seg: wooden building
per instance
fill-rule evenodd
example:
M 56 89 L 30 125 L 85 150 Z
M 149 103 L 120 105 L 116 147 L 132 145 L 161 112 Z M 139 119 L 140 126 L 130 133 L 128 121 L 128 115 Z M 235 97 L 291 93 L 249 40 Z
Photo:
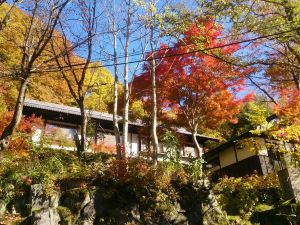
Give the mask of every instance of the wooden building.
M 23 115 L 28 116 L 35 115 L 42 118 L 44 122 L 44 126 L 38 129 L 33 137 L 34 142 L 39 142 L 42 137 L 47 139 L 50 147 L 53 148 L 71 150 L 75 150 L 74 136 L 77 131 L 78 133 L 80 126 L 80 112 L 79 108 L 39 101 L 26 99 L 24 106 Z M 90 151 L 110 151 L 115 154 L 115 139 L 113 129 L 113 119 L 112 114 L 88 110 L 89 125 L 88 140 L 94 148 L 90 148 Z M 147 148 L 147 138 L 149 139 L 145 134 L 145 127 L 142 121 L 129 121 L 129 150 L 126 154 L 133 157 L 138 155 Z M 195 149 L 193 146 L 191 133 L 181 128 L 175 128 L 176 132 L 182 137 L 181 154 L 183 160 L 188 160 L 188 158 L 195 156 Z M 209 140 L 218 141 L 217 139 L 212 138 L 199 134 L 197 138 L 202 148 L 204 148 L 205 142 Z M 159 155 L 163 156 L 165 149 L 160 143 Z M 120 128 L 122 133 L 122 125 L 120 121 Z M 121 118 L 118 119 L 122 122 Z
M 284 166 L 280 160 L 277 160 L 275 156 L 271 155 L 272 153 L 271 149 L 269 149 L 268 144 L 271 141 L 262 136 L 256 135 L 249 132 L 246 132 L 238 137 L 220 145 L 204 154 L 204 158 L 208 165 L 210 171 L 213 172 L 215 177 L 220 177 L 224 175 L 238 177 L 253 173 L 257 173 L 263 175 L 265 175 L 274 171 L 275 167 L 280 168 Z
M 299 170 L 297 166 L 293 166 L 291 158 L 278 153 L 275 149 L 280 146 L 292 151 L 294 147 L 288 143 L 281 143 L 277 141 L 268 139 L 262 135 L 255 135 L 250 132 L 246 132 L 238 137 L 220 145 L 219 146 L 204 153 L 203 157 L 207 164 L 207 169 L 213 173 L 213 178 L 216 179 L 224 175 L 238 177 L 253 173 L 264 175 L 275 171 L 276 172 L 287 199 L 300 199 L 300 181 Z M 55 149 L 75 150 L 74 135 L 79 131 L 80 125 L 80 112 L 79 108 L 33 100 L 26 100 L 24 106 L 23 115 L 28 116 L 35 115 L 42 118 L 44 122 L 42 127 L 38 128 L 32 138 L 34 142 L 40 142 L 42 138 L 47 140 L 48 147 Z M 111 150 L 111 153 L 115 154 L 115 139 L 113 129 L 113 118 L 111 114 L 88 110 L 89 124 L 88 140 L 91 144 L 96 146 L 96 148 L 90 148 L 90 151 L 104 151 Z M 127 156 L 135 157 L 144 152 L 147 148 L 147 136 L 144 135 L 145 127 L 142 121 L 129 121 L 129 149 Z M 181 128 L 174 128 L 181 137 L 181 158 L 183 162 L 188 162 L 190 158 L 195 156 L 195 149 L 192 143 L 192 137 L 191 133 Z M 198 141 L 203 149 L 205 146 L 205 142 L 209 140 L 214 141 L 218 141 L 217 139 L 208 137 L 203 135 L 198 135 Z M 165 153 L 165 149 L 160 143 L 159 156 L 161 160 Z M 122 128 L 121 122 L 119 127 Z
M 300 199 L 300 172 L 299 165 L 295 163 L 290 154 L 286 154 L 295 150 L 294 144 L 290 143 L 284 143 L 277 140 L 269 139 L 263 135 L 256 135 L 250 132 L 246 132 L 238 137 L 220 145 L 204 154 L 203 156 L 207 164 L 208 170 L 212 171 L 212 177 L 215 181 L 219 178 L 225 175 L 228 176 L 239 177 L 256 173 L 260 175 L 266 175 L 274 172 L 276 173 L 285 196 L 287 200 L 293 199 L 298 200 Z M 285 151 L 277 151 L 280 149 Z

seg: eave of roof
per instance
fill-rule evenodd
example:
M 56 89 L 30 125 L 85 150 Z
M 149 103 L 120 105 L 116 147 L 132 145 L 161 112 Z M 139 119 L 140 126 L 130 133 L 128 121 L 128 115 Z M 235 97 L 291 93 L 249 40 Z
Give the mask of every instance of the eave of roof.
M 254 134 L 250 132 L 252 131 L 248 131 L 244 133 L 235 138 L 232 139 L 226 142 L 221 144 L 215 148 L 210 150 L 202 155 L 204 156 L 202 157 L 206 158 L 218 153 L 232 145 L 234 145 L 232 144 L 238 140 L 246 138 L 255 137 L 262 137 L 266 138 L 266 134 L 265 136 L 262 132 L 262 134 Z M 267 122 L 269 123 L 279 118 L 276 114 L 272 114 L 272 115 L 266 118 Z
M 222 144 L 221 144 L 215 148 L 210 150 L 202 155 L 204 156 L 202 157 L 206 158 L 218 153 L 227 148 L 231 146 L 235 142 L 238 140 L 246 138 L 254 137 L 258 137 L 262 135 L 260 135 L 251 133 L 250 131 L 249 131 L 242 134 L 237 137 L 230 140 Z
M 69 114 L 80 116 L 80 109 L 76 107 L 72 107 L 60 104 L 58 104 L 46 102 L 30 99 L 26 99 L 24 103 L 24 106 L 32 108 L 41 109 L 55 112 L 59 112 Z M 100 112 L 92 110 L 87 110 L 88 114 L 91 118 L 102 120 L 111 121 L 113 121 L 113 115 L 108 113 Z M 135 121 L 129 121 L 130 126 L 131 125 L 143 127 L 144 125 L 141 120 L 137 120 Z M 192 133 L 183 128 L 177 128 L 176 131 L 181 134 L 190 135 L 192 135 Z M 219 139 L 214 138 L 199 134 L 197 134 L 197 137 L 201 138 L 206 140 L 219 141 Z M 120 120 L 123 118 L 119 116 L 118 115 L 118 119 Z
M 64 105 L 46 102 L 39 101 L 30 99 L 26 99 L 24 103 L 24 106 L 28 106 L 26 107 L 41 109 L 55 112 L 59 112 L 69 114 L 76 115 L 80 116 L 80 109 L 76 107 L 72 107 Z M 105 113 L 87 109 L 88 116 L 95 119 L 105 120 L 109 121 L 113 121 L 113 115 L 108 113 Z M 129 124 L 137 126 L 144 126 L 141 121 L 137 120 L 138 121 L 130 121 Z M 119 120 L 122 117 L 118 117 Z
M 197 134 L 197 138 L 198 137 L 209 140 L 219 142 L 219 139 L 211 137 L 205 135 Z M 179 133 L 183 134 L 192 135 L 192 133 L 188 131 L 184 128 L 176 128 L 176 131 Z

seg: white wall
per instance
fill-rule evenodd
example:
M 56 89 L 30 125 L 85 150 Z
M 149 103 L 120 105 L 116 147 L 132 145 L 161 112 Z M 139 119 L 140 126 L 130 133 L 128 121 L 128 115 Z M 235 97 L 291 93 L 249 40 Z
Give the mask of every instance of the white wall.
M 184 155 L 182 155 L 187 157 L 189 156 L 194 157 L 195 157 L 196 153 L 195 155 L 195 148 L 191 146 L 184 146 L 184 151 L 183 149 Z
M 128 153 L 127 151 L 127 155 L 133 157 L 138 156 L 139 152 L 139 138 L 138 134 L 130 133 L 129 136 L 129 144 L 130 148 Z
M 43 132 L 42 129 L 36 129 L 33 134 L 32 137 L 32 142 L 35 143 L 39 143 L 41 139 L 42 133 Z
M 129 143 L 129 149 L 127 153 L 126 154 L 130 157 L 134 157 L 138 156 L 140 151 L 148 150 L 146 148 L 146 143 L 141 140 L 141 147 L 140 144 L 140 138 L 138 134 L 134 133 L 129 133 L 128 141 Z M 99 144 L 103 144 L 106 146 L 111 146 L 109 147 L 115 146 L 115 137 L 113 133 L 103 131 L 103 132 L 98 133 L 97 143 Z M 185 146 L 181 152 L 181 156 L 182 156 L 189 157 L 187 156 L 195 157 L 195 148 L 191 146 Z M 33 135 L 32 138 L 33 142 L 38 143 L 40 142 L 43 131 L 42 129 L 37 129 Z M 71 147 L 61 146 L 51 143 L 48 147 L 55 149 L 75 150 L 77 148 L 75 147 Z M 50 121 L 51 126 L 55 126 L 55 124 L 59 125 L 63 130 L 66 124 L 66 129 L 70 129 L 71 124 L 67 124 L 61 123 L 54 121 Z M 159 149 L 158 153 L 162 154 L 166 152 L 166 148 L 160 143 L 159 144 Z M 89 151 L 93 151 L 90 148 Z M 47 124 L 46 127 L 48 126 Z
M 105 133 L 104 136 L 104 143 L 107 145 L 115 145 L 115 138 L 114 134 L 109 133 Z
M 219 155 L 220 164 L 222 168 L 232 164 L 235 163 L 236 163 L 236 159 L 235 155 L 234 148 L 235 147 L 231 146 L 230 147 L 220 152 Z
M 236 148 L 237 157 L 238 161 L 241 161 L 242 160 L 250 157 L 256 155 L 255 150 L 252 143 L 246 143 L 244 147 L 240 149 L 241 148 Z

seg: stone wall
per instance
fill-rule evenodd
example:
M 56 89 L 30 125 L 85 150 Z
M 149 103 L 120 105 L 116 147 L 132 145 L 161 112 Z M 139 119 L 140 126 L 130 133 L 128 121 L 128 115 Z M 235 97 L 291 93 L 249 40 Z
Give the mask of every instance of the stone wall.
M 144 196 L 137 196 L 126 189 L 126 185 L 116 186 L 100 187 L 73 187 L 63 191 L 49 190 L 44 190 L 43 185 L 39 184 L 31 185 L 29 193 L 25 198 L 14 201 L 9 210 L 11 214 L 17 214 L 22 215 L 25 219 L 19 224 L 24 225 L 91 225 L 95 224 L 104 225 L 163 225 L 167 224 L 190 225 L 211 224 L 215 220 L 224 220 L 224 215 L 220 212 L 214 211 L 214 206 L 207 204 L 210 194 L 208 189 L 195 188 L 191 185 L 184 186 L 177 184 L 173 184 L 176 188 L 181 197 L 174 201 L 171 200 L 172 193 L 167 194 L 159 191 L 156 193 L 149 193 L 152 195 L 148 197 L 146 192 Z M 5 206 L 2 206 L 0 201 L 0 205 L 5 211 Z

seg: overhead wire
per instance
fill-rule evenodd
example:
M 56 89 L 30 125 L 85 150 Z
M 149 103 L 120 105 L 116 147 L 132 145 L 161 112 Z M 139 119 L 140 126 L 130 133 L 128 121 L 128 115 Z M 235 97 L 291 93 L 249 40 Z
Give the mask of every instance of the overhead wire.
M 257 40 L 270 38 L 276 36 L 283 34 L 289 33 L 294 31 L 300 29 L 300 27 L 286 31 L 279 32 L 271 34 L 248 39 L 234 42 L 216 46 L 200 49 L 195 50 L 182 53 L 171 54 L 157 57 L 154 57 L 154 59 L 160 59 L 178 56 L 186 55 L 195 53 L 200 52 L 204 52 L 216 49 L 224 48 L 227 47 L 244 43 L 252 42 Z M 64 71 L 79 70 L 81 70 L 81 68 L 73 68 L 71 67 L 76 67 L 84 65 L 83 63 L 80 63 L 76 64 L 68 65 L 61 67 L 52 68 L 50 69 L 33 71 L 33 73 L 39 73 L 44 72 L 48 73 L 55 72 L 59 72 L 63 69 Z M 91 69 L 96 68 L 100 68 L 109 67 L 117 65 L 123 65 L 127 64 L 125 62 L 121 62 L 121 63 L 114 64 L 116 63 L 109 64 L 105 64 L 89 66 L 88 68 Z M 128 64 L 133 64 L 143 62 L 145 62 L 149 60 L 149 58 L 144 58 L 146 59 L 142 59 L 130 61 L 129 60 Z M 180 46 L 175 46 L 167 48 L 163 48 L 159 51 L 169 50 L 175 48 L 182 47 Z M 65 70 L 65 68 L 70 68 L 68 69 Z
M 279 24 L 278 24 L 263 28 L 259 29 L 255 29 L 250 31 L 247 31 L 237 34 L 222 36 L 216 38 L 217 40 L 226 39 L 243 35 L 254 33 L 254 32 L 267 30 L 271 28 L 275 28 L 280 26 L 285 25 L 285 23 L 281 23 Z M 129 54 L 128 55 L 129 57 L 134 56 L 140 56 L 140 55 L 152 53 L 151 51 L 136 51 Z M 94 61 L 98 61 L 102 62 L 113 61 L 113 56 L 110 57 L 112 58 L 102 58 L 94 59 Z M 177 46 L 170 46 L 172 47 L 168 47 L 157 49 L 156 49 L 152 52 L 157 52 L 159 51 L 171 49 L 179 47 Z M 124 54 L 116 57 L 118 59 L 125 58 Z M 186 45 L 181 45 L 182 47 L 186 46 L 195 45 L 193 44 L 190 44 Z M 295 23 L 300 23 L 300 21 L 299 21 Z

